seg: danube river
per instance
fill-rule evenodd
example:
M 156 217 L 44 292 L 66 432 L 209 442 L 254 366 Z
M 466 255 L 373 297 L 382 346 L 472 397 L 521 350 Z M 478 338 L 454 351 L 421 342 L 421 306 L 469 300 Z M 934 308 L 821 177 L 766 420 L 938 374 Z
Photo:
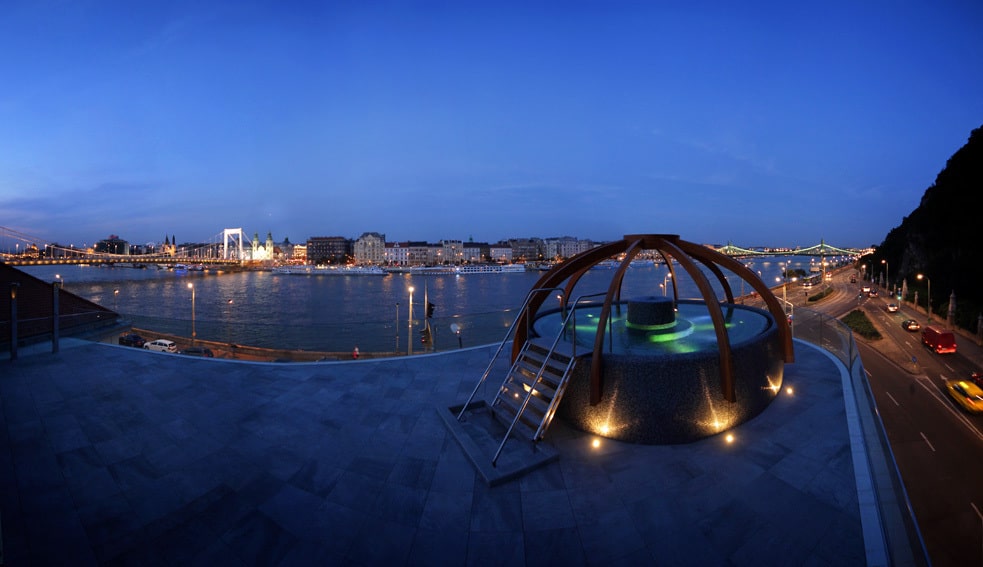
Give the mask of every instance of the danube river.
M 349 352 L 357 345 L 362 352 L 406 352 L 408 346 L 409 288 L 413 286 L 413 351 L 419 352 L 425 299 L 436 306 L 432 324 L 435 350 L 499 342 L 542 272 L 454 275 L 428 275 L 392 274 L 387 276 L 279 275 L 266 271 L 176 273 L 168 270 L 86 266 L 22 267 L 21 269 L 45 281 L 62 280 L 66 290 L 123 314 L 135 326 L 171 334 L 191 336 L 193 314 L 195 331 L 198 339 L 274 348 L 337 352 Z M 667 272 L 666 266 L 631 267 L 625 279 L 621 297 L 662 294 Z M 810 270 L 810 266 L 819 264 L 820 258 L 785 256 L 753 259 L 747 262 L 769 287 L 780 283 L 783 262 L 790 261 L 792 269 Z M 593 269 L 582 279 L 574 293 L 578 296 L 606 291 L 613 269 Z M 680 298 L 699 297 L 696 286 L 678 269 Z M 735 296 L 743 292 L 739 278 L 730 277 Z M 789 293 L 805 293 L 798 285 L 789 285 Z M 463 330 L 459 337 L 450 329 L 453 323 Z

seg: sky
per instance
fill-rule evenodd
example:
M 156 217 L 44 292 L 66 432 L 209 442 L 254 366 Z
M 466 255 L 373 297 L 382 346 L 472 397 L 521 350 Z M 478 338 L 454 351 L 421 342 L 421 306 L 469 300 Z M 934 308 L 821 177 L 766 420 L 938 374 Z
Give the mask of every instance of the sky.
M 356 238 L 365 232 L 380 232 L 389 241 L 457 239 L 491 242 L 509 238 L 570 236 L 605 241 L 636 233 L 674 233 L 689 241 L 744 246 L 875 246 L 914 209 L 948 159 L 983 122 L 983 1 L 686 2 L 546 1 L 348 2 L 3 0 L 0 11 L 0 230 L 76 246 L 115 235 L 134 243 L 160 242 L 169 234 L 181 242 L 214 242 L 226 227 L 297 243 L 315 235 Z

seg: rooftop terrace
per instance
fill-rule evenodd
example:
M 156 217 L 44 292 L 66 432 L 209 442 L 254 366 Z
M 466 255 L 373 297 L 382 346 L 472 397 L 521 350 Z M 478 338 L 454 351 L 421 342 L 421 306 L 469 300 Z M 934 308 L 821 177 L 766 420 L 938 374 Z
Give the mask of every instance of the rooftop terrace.
M 0 362 L 0 496 L 3 560 L 8 564 L 395 564 L 672 564 L 677 565 L 918 564 L 918 544 L 905 529 L 903 494 L 891 489 L 893 464 L 878 446 L 856 364 L 851 367 L 808 342 L 796 341 L 796 363 L 786 365 L 784 391 L 760 416 L 724 434 L 685 445 L 646 446 L 599 439 L 556 420 L 544 440 L 560 457 L 513 480 L 489 487 L 440 418 L 440 412 L 464 402 L 491 357 L 493 347 L 478 347 L 436 355 L 342 362 L 281 364 L 195 359 L 70 339 L 53 355 L 49 344 L 20 350 L 17 360 Z M 495 394 L 496 382 L 481 394 L 486 399 Z M 492 376 L 506 374 L 505 362 Z

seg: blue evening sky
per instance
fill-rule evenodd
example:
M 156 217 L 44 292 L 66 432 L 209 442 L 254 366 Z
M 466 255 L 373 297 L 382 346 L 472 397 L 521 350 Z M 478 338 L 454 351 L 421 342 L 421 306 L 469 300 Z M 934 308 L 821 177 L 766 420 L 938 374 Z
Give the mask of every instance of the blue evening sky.
M 176 235 L 178 241 L 210 241 L 226 227 L 300 243 L 310 236 L 357 237 L 367 231 L 384 233 L 389 241 L 563 236 L 608 240 L 632 233 L 674 233 L 695 242 L 805 247 L 824 240 L 839 247 L 877 244 L 914 209 L 945 163 L 983 121 L 983 1 L 690 2 L 538 1 L 348 2 L 5 0 L 0 12 L 0 225 L 50 241 L 88 245 L 113 233 L 136 244 Z

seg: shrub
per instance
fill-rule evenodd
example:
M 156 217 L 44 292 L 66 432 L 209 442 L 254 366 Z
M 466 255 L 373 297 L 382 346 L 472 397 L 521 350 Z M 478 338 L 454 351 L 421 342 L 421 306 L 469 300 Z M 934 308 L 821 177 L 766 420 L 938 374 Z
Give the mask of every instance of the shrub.
M 854 310 L 843 317 L 841 320 L 857 334 L 869 340 L 876 340 L 882 338 L 880 334 L 868 318 L 865 313 L 859 310 Z

